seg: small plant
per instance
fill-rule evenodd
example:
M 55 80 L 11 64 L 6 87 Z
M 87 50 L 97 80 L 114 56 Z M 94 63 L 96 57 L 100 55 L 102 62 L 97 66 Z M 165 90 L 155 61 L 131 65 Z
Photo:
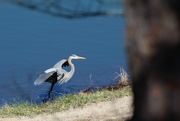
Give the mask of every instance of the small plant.
M 120 73 L 117 73 L 116 71 L 117 76 L 112 80 L 118 79 L 116 78 L 120 77 L 119 84 L 124 85 L 129 85 L 131 83 L 129 79 L 129 77 L 125 70 L 122 68 L 120 68 Z

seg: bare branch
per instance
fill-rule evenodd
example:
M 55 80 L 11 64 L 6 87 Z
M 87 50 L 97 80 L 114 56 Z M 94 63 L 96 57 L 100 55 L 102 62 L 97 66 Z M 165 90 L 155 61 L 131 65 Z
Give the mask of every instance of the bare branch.
M 48 14 L 59 17 L 62 17 L 70 19 L 75 18 L 80 18 L 98 16 L 105 16 L 109 15 L 114 16 L 122 15 L 124 13 L 122 9 L 120 9 L 121 4 L 122 6 L 121 0 L 115 0 L 111 2 L 106 2 L 103 0 L 85 0 L 87 1 L 81 0 L 75 0 L 77 1 L 71 0 L 30 0 L 2 0 L 5 2 L 17 5 L 23 7 L 33 10 L 34 10 Z

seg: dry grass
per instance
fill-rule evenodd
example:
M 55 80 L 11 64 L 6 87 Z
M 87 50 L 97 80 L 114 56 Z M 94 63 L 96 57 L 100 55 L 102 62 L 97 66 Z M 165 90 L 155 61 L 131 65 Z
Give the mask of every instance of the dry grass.
M 117 79 L 119 76 L 120 78 L 119 82 L 123 83 L 127 83 L 128 80 L 129 82 L 129 78 L 127 77 L 129 77 L 126 71 L 122 68 L 120 68 L 120 73 L 116 72 L 117 75 L 113 80 Z
M 128 74 L 126 72 L 123 68 L 120 68 L 120 73 L 117 73 L 116 71 L 117 76 L 112 80 L 114 80 L 118 78 L 119 78 L 119 80 L 117 84 L 110 85 L 100 88 L 99 89 L 99 90 L 104 89 L 106 89 L 110 91 L 119 90 L 121 90 L 125 88 L 126 87 L 131 87 L 132 83 L 129 78 Z

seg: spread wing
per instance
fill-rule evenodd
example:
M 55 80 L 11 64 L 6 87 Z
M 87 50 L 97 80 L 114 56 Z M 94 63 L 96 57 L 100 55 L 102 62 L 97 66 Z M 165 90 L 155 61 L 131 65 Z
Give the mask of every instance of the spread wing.
M 61 69 L 63 67 L 69 66 L 69 64 L 67 60 L 65 59 L 62 60 L 56 63 L 53 67 L 54 68 L 60 68 Z
M 39 85 L 47 81 L 52 83 L 54 78 L 56 77 L 54 76 L 58 76 L 58 80 L 60 80 L 64 77 L 64 73 L 66 73 L 66 71 L 61 68 L 64 67 L 69 66 L 69 64 L 67 60 L 65 59 L 62 60 L 56 63 L 53 67 L 54 68 L 51 68 L 45 71 L 41 74 L 40 74 L 36 80 L 35 79 L 34 85 Z M 59 73 L 56 73 L 57 72 Z
M 39 77 L 35 80 L 34 85 L 39 85 L 43 83 L 56 72 L 57 69 L 53 68 L 51 68 L 45 71 L 41 74 L 40 73 Z

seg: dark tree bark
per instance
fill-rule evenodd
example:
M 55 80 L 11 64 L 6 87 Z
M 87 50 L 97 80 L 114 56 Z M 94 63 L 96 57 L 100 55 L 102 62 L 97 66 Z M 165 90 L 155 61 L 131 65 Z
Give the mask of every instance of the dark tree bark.
M 173 121 L 177 120 L 180 121 L 180 1 L 178 0 L 125 0 L 126 4 L 127 26 L 127 38 L 126 43 L 130 69 L 132 76 L 133 85 L 134 101 L 134 114 L 131 120 L 146 121 L 162 121 L 169 120 Z

